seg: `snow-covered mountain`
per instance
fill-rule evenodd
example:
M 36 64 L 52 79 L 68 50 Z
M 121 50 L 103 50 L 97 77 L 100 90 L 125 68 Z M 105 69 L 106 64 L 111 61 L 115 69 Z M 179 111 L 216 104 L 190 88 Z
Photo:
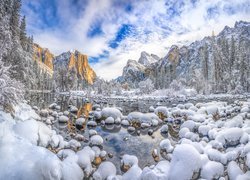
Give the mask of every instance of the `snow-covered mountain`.
M 157 55 L 151 54 L 151 55 L 144 51 L 140 53 L 142 54 L 141 55 L 138 61 L 138 63 L 143 64 L 141 65 L 147 66 L 151 65 L 151 64 L 156 62 L 160 59 Z
M 152 79 L 156 88 L 167 88 L 173 80 L 178 80 L 184 83 L 185 85 L 195 87 L 198 91 L 209 92 L 226 92 L 234 90 L 237 86 L 246 91 L 250 91 L 250 23 L 248 22 L 239 21 L 235 23 L 234 27 L 231 28 L 227 26 L 216 36 L 212 36 L 206 37 L 199 41 L 196 41 L 187 46 L 180 47 L 175 45 L 172 46 L 166 56 L 160 59 L 153 55 L 149 55 L 145 52 L 142 52 L 138 62 L 129 60 L 123 71 L 123 75 L 116 80 L 122 83 L 126 82 L 135 87 L 137 86 L 138 82 L 142 81 L 148 78 Z M 139 75 L 139 78 L 134 76 Z

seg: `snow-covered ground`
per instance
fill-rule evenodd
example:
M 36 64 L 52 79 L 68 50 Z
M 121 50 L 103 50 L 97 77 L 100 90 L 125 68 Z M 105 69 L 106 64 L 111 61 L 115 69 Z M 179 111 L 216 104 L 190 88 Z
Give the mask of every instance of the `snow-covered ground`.
M 46 109 L 41 109 L 22 103 L 15 107 L 15 112 L 13 118 L 10 114 L 0 111 L 0 179 L 81 179 L 85 178 L 102 179 L 139 179 L 143 180 L 176 179 L 249 179 L 250 175 L 250 100 L 246 101 L 236 101 L 230 104 L 222 101 L 212 101 L 204 103 L 187 103 L 179 104 L 174 107 L 150 107 L 147 113 L 137 112 L 131 112 L 126 116 L 122 113 L 122 109 L 111 107 L 101 109 L 99 105 L 95 104 L 88 117 L 72 118 L 71 114 L 77 113 L 78 108 L 71 105 L 67 111 L 61 112 L 59 104 L 53 103 Z M 84 128 L 88 126 L 97 126 L 101 124 L 121 124 L 131 133 L 146 130 L 150 136 L 154 134 L 154 127 L 160 128 L 161 133 L 167 135 L 157 146 L 158 148 L 152 149 L 152 157 L 144 157 L 154 159 L 157 164 L 144 167 L 139 166 L 140 159 L 133 154 L 123 154 L 120 164 L 123 173 L 118 173 L 118 167 L 111 162 L 106 151 L 103 147 L 104 139 L 95 129 L 89 130 L 88 137 L 83 136 L 75 128 Z M 56 131 L 54 125 L 59 121 L 67 125 L 68 133 L 71 138 L 67 139 Z M 80 143 L 86 139 L 90 140 L 86 144 Z

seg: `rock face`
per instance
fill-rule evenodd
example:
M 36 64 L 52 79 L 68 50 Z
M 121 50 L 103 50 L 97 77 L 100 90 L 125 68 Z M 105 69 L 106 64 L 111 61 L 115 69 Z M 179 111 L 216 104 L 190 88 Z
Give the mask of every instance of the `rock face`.
M 250 51 L 250 23 L 248 22 L 239 21 L 235 23 L 235 26 L 231 28 L 227 26 L 216 36 L 213 35 L 194 42 L 187 46 L 179 47 L 175 45 L 171 46 L 166 56 L 160 59 L 156 56 L 143 52 L 138 62 L 129 60 L 123 71 L 123 75 L 116 79 L 117 81 L 123 83 L 127 82 L 129 84 L 135 87 L 139 82 L 149 78 L 153 80 L 156 88 L 168 88 L 172 81 L 177 80 L 184 82 L 186 86 L 193 87 L 199 92 L 207 93 L 211 92 L 215 93 L 220 92 L 227 92 L 232 91 L 238 88 L 250 92 L 250 82 L 246 79 L 250 79 L 250 74 L 248 69 L 250 69 L 249 57 Z M 138 78 L 134 78 L 137 74 Z
M 43 48 L 38 45 L 39 44 L 34 44 L 34 48 L 33 46 L 34 52 L 34 59 L 43 63 L 49 68 L 53 71 L 53 62 L 54 56 L 47 48 Z
M 72 70 L 70 69 L 75 68 L 78 77 L 82 80 L 86 80 L 87 83 L 92 85 L 96 77 L 96 73 L 94 71 L 90 66 L 88 62 L 88 58 L 87 55 L 82 54 L 78 51 L 69 51 L 64 53 L 63 53 L 60 55 L 55 57 L 54 64 L 55 69 L 59 68 L 60 67 L 67 68 L 68 70 Z
M 75 68 L 77 75 L 79 79 L 84 80 L 89 84 L 93 84 L 94 81 L 96 77 L 96 75 L 94 71 L 90 66 L 88 62 L 88 58 L 87 55 L 82 54 L 78 51 L 70 51 L 63 53 L 62 54 L 58 56 L 54 56 L 47 48 L 43 48 L 38 45 L 39 44 L 34 44 L 34 57 L 33 57 L 38 63 L 39 67 L 46 71 L 46 72 L 52 76 L 55 70 L 59 68 L 66 68 L 66 70 L 70 70 L 73 68 Z
M 157 56 L 153 54 L 149 54 L 144 51 L 142 53 L 141 51 L 141 56 L 138 61 L 138 62 L 135 60 L 128 60 L 127 64 L 123 69 L 123 75 L 117 78 L 117 81 L 122 83 L 126 82 L 130 84 L 130 86 L 136 85 L 134 86 L 135 88 L 137 83 L 138 85 L 138 82 L 145 80 L 150 74 L 152 72 L 151 68 L 152 70 L 154 63 L 156 63 L 160 58 Z
M 53 71 L 54 67 L 53 66 L 54 56 L 47 48 L 43 48 L 37 44 L 34 44 L 33 47 L 33 59 L 38 62 L 38 67 L 42 69 L 43 71 L 47 73 L 52 77 L 53 75 Z

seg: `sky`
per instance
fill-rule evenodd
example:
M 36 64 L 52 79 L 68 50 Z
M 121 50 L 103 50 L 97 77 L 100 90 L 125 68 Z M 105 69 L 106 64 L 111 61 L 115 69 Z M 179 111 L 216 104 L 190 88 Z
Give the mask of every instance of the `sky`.
M 235 22 L 241 20 L 246 21 L 250 21 L 250 0 L 22 0 L 22 9 L 21 14 L 26 16 L 28 34 L 33 36 L 36 43 L 43 47 L 49 48 L 51 52 L 57 55 L 67 51 L 75 49 L 89 56 L 89 61 L 91 66 L 95 71 L 99 77 L 109 80 L 116 78 L 122 74 L 122 70 L 128 59 L 138 60 L 142 51 L 164 57 L 167 53 L 172 44 L 181 45 L 187 45 L 193 41 L 202 39 L 203 37 L 211 35 L 213 30 L 217 35 L 226 25 L 233 27 Z

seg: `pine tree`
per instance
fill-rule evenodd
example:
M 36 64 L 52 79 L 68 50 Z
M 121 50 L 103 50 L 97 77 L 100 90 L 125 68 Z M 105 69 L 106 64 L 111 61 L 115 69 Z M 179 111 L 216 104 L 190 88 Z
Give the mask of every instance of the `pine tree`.
M 26 52 L 27 50 L 27 43 L 26 28 L 26 22 L 25 17 L 24 15 L 21 21 L 20 28 L 20 42 L 22 47 Z
M 10 25 L 10 29 L 12 34 L 12 38 L 13 40 L 19 36 L 19 24 L 20 14 L 21 4 L 21 0 L 13 0 L 12 10 L 11 12 Z

